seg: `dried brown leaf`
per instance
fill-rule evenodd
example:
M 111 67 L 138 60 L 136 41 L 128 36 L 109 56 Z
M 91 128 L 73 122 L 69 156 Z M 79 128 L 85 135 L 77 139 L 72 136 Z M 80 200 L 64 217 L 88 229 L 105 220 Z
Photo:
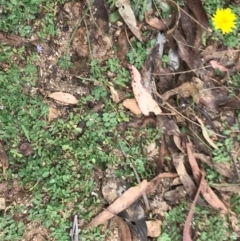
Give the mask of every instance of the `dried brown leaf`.
M 174 121 L 169 119 L 165 116 L 161 115 L 158 115 L 156 119 L 157 121 L 156 125 L 162 130 L 164 134 L 171 135 L 181 136 L 180 135 L 180 131 L 178 127 Z
M 59 110 L 51 106 L 49 108 L 48 121 L 50 122 L 59 117 L 61 114 Z
M 130 2 L 129 0 L 117 0 L 116 2 L 116 6 L 118 9 L 119 13 L 129 28 L 136 37 L 141 41 L 142 41 L 142 38 L 141 33 L 138 27 L 137 26 L 137 22 L 133 11 L 131 7 Z
M 149 183 L 145 180 L 143 180 L 140 184 L 134 187 L 129 188 L 127 191 L 118 198 L 106 209 L 99 214 L 93 219 L 91 221 L 87 226 L 88 228 L 99 225 L 104 223 L 108 220 L 127 208 L 139 198 L 147 189 L 149 185 Z
M 125 99 L 123 102 L 123 106 L 128 109 L 133 113 L 137 115 L 142 113 L 137 103 L 136 99 Z
M 185 223 L 183 233 L 183 241 L 192 241 L 191 234 L 190 235 L 191 227 L 191 222 L 194 212 L 195 207 L 198 199 L 199 199 L 199 195 L 200 193 L 201 187 L 203 184 L 204 176 L 202 175 L 198 189 L 192 204 L 191 203 L 191 207 L 186 220 Z
M 207 202 L 214 208 L 219 210 L 223 213 L 227 213 L 227 209 L 223 203 L 217 196 L 213 191 L 208 185 L 206 180 L 204 178 L 201 187 L 201 192 Z M 194 154 L 192 150 L 192 146 L 191 142 L 186 144 L 189 162 L 191 166 L 195 180 L 198 182 L 200 181 L 201 173 L 196 160 L 194 156 Z
M 149 182 L 149 186 L 147 190 L 147 193 L 153 193 L 156 189 L 161 179 L 168 178 L 174 178 L 178 177 L 178 174 L 176 173 L 161 173 L 158 175 Z
M 72 47 L 74 51 L 79 55 L 77 56 L 84 57 L 88 57 L 89 55 L 89 51 L 87 43 L 87 39 L 86 30 L 83 26 L 76 31 L 76 32 L 72 42 Z
M 54 92 L 50 94 L 47 96 L 55 100 L 62 102 L 66 104 L 77 104 L 78 102 L 78 100 L 72 95 L 68 93 L 60 92 Z
M 118 93 L 112 85 L 108 88 L 110 88 L 111 96 L 110 96 L 113 101 L 113 102 L 118 103 L 120 102 L 120 99 Z
M 231 179 L 234 179 L 235 177 L 235 173 L 233 169 L 228 165 L 230 164 L 224 163 L 216 163 L 212 161 L 211 157 L 205 155 L 200 153 L 194 153 L 194 157 L 200 160 L 216 171 L 222 175 Z
M 202 133 L 205 139 L 213 148 L 218 149 L 218 147 L 217 147 L 209 136 L 204 124 L 202 120 L 196 116 L 196 118 L 200 125 L 201 125 Z
M 196 19 L 203 27 L 208 28 L 208 17 L 204 8 L 202 4 L 202 1 L 198 0 L 183 0 L 193 13 L 196 18 Z
M 109 19 L 108 12 L 106 8 L 103 0 L 95 0 L 93 4 L 94 9 L 94 13 L 93 14 L 96 19 L 97 27 L 106 33 L 108 32 L 109 28 Z
M 187 64 L 190 69 L 196 69 L 200 67 L 202 63 L 201 57 L 199 53 L 194 51 L 192 48 L 188 47 L 188 44 L 183 36 L 178 29 L 175 29 L 174 33 L 176 41 L 177 41 L 178 49 L 178 53 L 180 58 Z
M 145 20 L 148 24 L 149 25 L 154 28 L 158 30 L 165 31 L 168 29 L 166 24 L 162 21 L 160 20 L 156 17 L 150 17 L 146 11 L 145 16 Z
M 123 65 L 127 67 L 126 57 L 129 50 L 130 46 L 129 40 L 131 36 L 132 35 L 130 31 L 126 31 L 125 28 L 123 28 L 120 33 L 119 37 L 118 38 L 118 42 L 117 55 Z M 128 37 L 126 35 L 127 33 Z
M 162 112 L 156 101 L 155 101 L 151 95 L 146 89 L 141 82 L 141 76 L 139 72 L 133 65 L 129 65 L 129 69 L 131 74 L 132 82 L 132 86 L 134 95 L 137 101 L 139 107 L 142 113 L 147 116 L 152 112 L 156 115 L 158 115 L 162 113 Z
M 186 82 L 184 83 L 178 87 L 168 91 L 163 94 L 162 97 L 165 101 L 169 99 L 172 96 L 176 94 L 178 94 L 183 97 L 186 98 L 191 96 L 195 98 L 196 99 L 198 99 L 199 91 L 195 84 L 192 82 Z
M 197 189 L 194 183 L 188 174 L 184 165 L 184 156 L 182 155 L 174 155 L 172 154 L 173 163 L 176 169 L 181 181 L 185 188 L 189 196 L 193 198 L 195 194 Z
M 228 69 L 225 67 L 221 65 L 221 64 L 214 60 L 211 60 L 210 62 L 211 66 L 215 69 L 218 69 L 222 72 L 228 72 Z
M 123 221 L 123 219 L 117 216 L 116 217 L 115 215 L 114 220 L 116 223 L 120 233 L 121 239 L 121 241 L 132 241 L 131 234 L 130 230 L 126 222 Z

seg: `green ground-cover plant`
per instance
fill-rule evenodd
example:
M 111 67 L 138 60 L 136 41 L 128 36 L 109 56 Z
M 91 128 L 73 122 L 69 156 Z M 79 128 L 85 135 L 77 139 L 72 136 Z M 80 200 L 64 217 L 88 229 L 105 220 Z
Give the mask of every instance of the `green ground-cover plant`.
M 220 217 L 220 214 L 211 209 L 204 207 L 196 206 L 196 207 L 192 223 L 196 237 L 196 241 L 204 241 L 208 240 L 213 241 L 237 240 L 237 236 L 226 223 L 228 222 L 227 218 Z M 167 213 L 165 215 L 162 228 L 162 233 L 158 239 L 158 241 L 169 240 L 173 241 L 177 241 L 182 239 L 182 235 L 184 222 L 189 209 L 188 205 L 183 201 L 179 206 L 175 207 Z M 238 199 L 235 200 L 238 202 Z
M 45 39 L 48 35 L 52 36 L 56 35 L 57 31 L 55 20 L 54 10 L 56 7 L 56 3 L 63 3 L 64 1 L 55 0 L 57 1 L 38 0 L 23 0 L 19 1 L 15 0 L 0 0 L 0 6 L 2 10 L 0 21 L 0 27 L 1 31 L 11 33 L 15 33 L 23 37 L 29 37 L 33 31 L 34 27 L 38 29 L 37 34 L 41 39 Z
M 116 106 L 110 98 L 109 84 L 110 80 L 114 86 L 124 88 L 129 84 L 130 78 L 128 70 L 122 67 L 117 58 L 113 58 L 101 65 L 94 58 L 91 63 L 90 79 L 94 84 L 89 95 L 81 98 L 76 108 L 64 118 L 60 118 L 51 123 L 47 122 L 48 106 L 43 103 L 42 97 L 30 94 L 28 90 L 37 83 L 37 69 L 34 62 L 39 56 L 35 53 L 26 57 L 25 47 L 17 48 L 12 48 L 8 46 L 1 46 L 0 61 L 7 63 L 7 68 L 0 71 L 0 139 L 4 141 L 4 146 L 8 155 L 10 167 L 7 172 L 9 182 L 16 180 L 32 198 L 33 205 L 29 206 L 25 204 L 8 207 L 4 216 L 0 216 L 0 237 L 3 236 L 2 240 L 21 240 L 26 228 L 26 224 L 34 220 L 39 220 L 44 227 L 48 228 L 51 237 L 56 240 L 63 241 L 69 240 L 69 234 L 72 218 L 75 213 L 86 223 L 96 214 L 96 207 L 101 205 L 101 199 L 93 193 L 99 192 L 96 182 L 92 175 L 95 166 L 104 170 L 109 166 L 121 166 L 115 172 L 118 177 L 124 177 L 132 182 L 137 182 L 132 167 L 136 169 L 141 179 L 151 179 L 154 175 L 154 162 L 147 161 L 144 146 L 159 140 L 162 131 L 148 126 L 139 131 L 127 129 L 123 132 L 117 132 L 117 125 L 122 122 L 128 122 L 131 116 L 120 104 Z M 56 29 L 53 11 L 56 1 L 49 7 L 49 2 L 43 6 L 46 1 L 22 1 L 18 2 L 12 1 L 1 1 L 2 5 L 6 3 L 6 8 L 0 23 L 4 31 L 15 32 L 19 29 L 18 33 L 22 36 L 28 37 L 33 29 L 28 27 L 36 20 L 35 14 L 39 12 L 38 5 L 46 17 L 37 33 L 40 38 L 45 39 L 49 33 L 56 34 Z M 216 212 L 207 208 L 197 207 L 192 224 L 198 235 L 198 241 L 211 240 L 211 241 L 236 240 L 235 235 Z M 183 226 L 189 207 L 185 202 L 166 213 L 162 233 L 158 241 L 181 240 Z M 146 44 L 135 41 L 128 54 L 129 62 L 140 69 L 149 53 L 148 49 L 154 45 L 154 40 Z M 80 240 L 105 240 L 105 234 L 101 230 L 101 226 L 91 230 L 80 230 Z M 222 147 L 219 152 L 213 153 L 217 161 L 231 149 L 232 141 L 230 137 L 219 143 Z M 33 154 L 27 158 L 18 151 L 19 143 L 23 140 L 28 140 L 33 148 Z M 221 176 L 213 170 L 204 165 L 208 182 L 218 182 Z M 96 113 L 87 107 L 88 102 L 95 103 L 100 100 L 106 105 L 100 112 Z M 116 149 L 121 151 L 121 146 L 128 157 L 124 161 L 118 162 L 116 156 L 111 150 Z M 231 207 L 238 215 L 240 202 L 238 195 L 232 195 L 231 200 Z M 239 74 L 233 76 L 229 88 L 233 87 L 233 93 L 239 86 Z M 205 1 L 205 6 L 209 8 L 209 14 L 213 13 L 220 2 L 213 2 Z M 226 134 L 234 130 L 238 130 L 238 126 L 226 127 Z M 138 11 L 140 16 L 146 0 L 139 4 Z M 16 65 L 14 59 L 21 59 L 21 69 Z M 114 78 L 110 79 L 105 75 L 108 71 L 114 74 Z M 78 127 L 81 120 L 87 124 L 84 128 Z M 59 63 L 60 68 L 66 68 L 65 61 Z M 15 15 L 9 18 L 10 8 Z M 0 180 L 3 181 L 2 171 L 0 173 Z M 18 5 L 23 5 L 16 13 Z M 32 20 L 27 21 L 28 13 Z M 69 57 L 67 63 L 71 66 Z

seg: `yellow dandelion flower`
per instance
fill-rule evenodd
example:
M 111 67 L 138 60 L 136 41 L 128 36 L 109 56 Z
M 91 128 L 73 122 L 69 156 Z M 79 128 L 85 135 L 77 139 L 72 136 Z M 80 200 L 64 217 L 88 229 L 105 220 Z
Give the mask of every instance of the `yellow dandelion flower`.
M 233 29 L 236 25 L 236 21 L 235 23 L 236 17 L 236 15 L 232 12 L 230 8 L 225 8 L 227 9 L 217 9 L 216 13 L 215 14 L 212 18 L 213 24 L 215 28 L 215 29 L 219 29 L 221 30 L 223 34 L 232 32 Z

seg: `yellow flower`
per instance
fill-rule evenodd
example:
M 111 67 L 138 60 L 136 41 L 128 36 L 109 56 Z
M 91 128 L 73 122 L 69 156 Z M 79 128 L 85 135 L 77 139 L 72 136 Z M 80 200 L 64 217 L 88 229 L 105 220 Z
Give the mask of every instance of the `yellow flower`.
M 221 30 L 223 34 L 232 32 L 232 31 L 236 24 L 235 19 L 236 21 L 236 15 L 232 12 L 230 8 L 225 8 L 227 9 L 217 9 L 216 13 L 215 14 L 212 18 L 213 24 L 215 28 L 215 29 L 219 29 Z

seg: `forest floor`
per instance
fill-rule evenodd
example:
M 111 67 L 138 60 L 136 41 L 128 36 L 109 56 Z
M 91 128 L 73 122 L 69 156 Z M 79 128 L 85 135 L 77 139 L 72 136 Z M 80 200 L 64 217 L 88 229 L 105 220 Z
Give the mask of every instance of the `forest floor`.
M 139 240 L 176 241 L 183 240 L 210 241 L 240 240 L 240 90 L 240 1 L 209 0 L 151 1 L 103 0 L 72 2 L 61 0 L 13 0 L 3 1 L 0 6 L 0 165 L 0 240 L 44 241 Z

